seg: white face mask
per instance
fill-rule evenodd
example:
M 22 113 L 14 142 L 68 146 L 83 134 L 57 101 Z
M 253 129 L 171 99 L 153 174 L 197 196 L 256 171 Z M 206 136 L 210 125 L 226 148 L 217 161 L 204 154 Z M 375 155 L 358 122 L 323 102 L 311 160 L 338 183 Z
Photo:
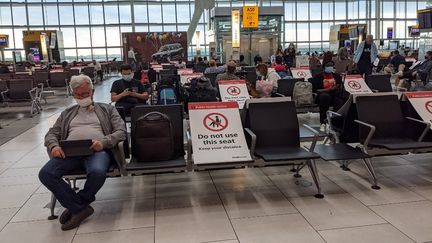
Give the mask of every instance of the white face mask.
M 133 78 L 133 74 L 128 74 L 130 75 L 122 75 L 122 78 L 126 81 L 131 81 Z
M 90 106 L 92 103 L 92 101 L 91 97 L 86 97 L 88 98 L 80 99 L 75 99 L 75 100 L 80 107 L 83 108 Z

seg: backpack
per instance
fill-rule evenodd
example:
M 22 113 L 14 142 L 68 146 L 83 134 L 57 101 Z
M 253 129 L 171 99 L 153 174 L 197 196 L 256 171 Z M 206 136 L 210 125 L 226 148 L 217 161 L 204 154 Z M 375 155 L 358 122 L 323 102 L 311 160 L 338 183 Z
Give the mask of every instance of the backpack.
M 158 92 L 158 98 L 157 105 L 178 104 L 177 103 L 177 98 L 176 93 L 173 87 L 163 87 L 165 88 L 161 88 Z
M 272 97 L 271 96 L 273 89 L 273 83 L 267 80 L 259 80 L 257 81 L 256 82 L 256 90 L 258 93 L 260 98 L 268 97 Z
M 309 105 L 313 104 L 312 86 L 313 85 L 309 82 L 300 81 L 295 83 L 293 91 L 293 101 L 294 99 L 296 105 Z
M 159 112 L 151 112 L 138 118 L 135 125 L 134 147 L 135 149 L 134 153 L 137 162 L 143 162 L 164 161 L 169 160 L 174 158 L 174 140 L 172 124 L 168 116 Z
M 191 82 L 188 94 L 188 102 L 210 102 L 217 101 L 217 92 L 213 87 L 211 84 L 209 79 L 204 77 L 198 77 L 200 78 L 195 78 L 191 80 Z M 204 81 L 204 84 L 200 85 L 198 84 L 199 80 Z

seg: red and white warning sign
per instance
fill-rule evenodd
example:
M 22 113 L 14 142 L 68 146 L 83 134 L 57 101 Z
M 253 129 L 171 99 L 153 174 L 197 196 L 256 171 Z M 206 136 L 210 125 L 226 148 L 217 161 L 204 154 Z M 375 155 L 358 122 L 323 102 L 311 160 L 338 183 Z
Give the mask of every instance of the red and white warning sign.
M 206 103 L 189 103 L 189 110 L 190 124 L 191 132 L 194 164 L 200 164 L 223 163 L 250 161 L 251 157 L 245 138 L 239 114 L 237 102 L 208 102 Z
M 246 80 L 220 80 L 222 81 L 218 81 L 220 96 L 221 94 L 222 101 L 227 102 L 237 102 L 239 106 L 240 109 L 243 109 L 245 102 L 250 98 L 246 84 Z
M 190 83 L 190 81 L 194 78 L 200 77 L 204 75 L 201 73 L 184 73 L 180 75 L 180 80 L 182 85 L 183 84 Z
M 432 123 L 432 91 L 427 91 L 425 92 L 408 92 L 404 93 L 412 105 L 419 115 L 423 120 L 424 121 Z
M 310 78 L 312 78 L 312 75 L 310 70 L 309 67 L 300 67 L 296 68 L 291 68 L 291 72 L 293 76 L 293 78 L 303 78 L 307 81 Z
M 193 73 L 193 69 L 191 68 L 180 68 L 182 69 L 178 69 L 177 72 L 178 75 L 187 74 L 191 74 Z
M 361 75 L 348 75 L 345 77 L 344 86 L 345 89 L 348 93 L 353 94 L 361 94 L 372 93 L 371 89 L 368 87 Z

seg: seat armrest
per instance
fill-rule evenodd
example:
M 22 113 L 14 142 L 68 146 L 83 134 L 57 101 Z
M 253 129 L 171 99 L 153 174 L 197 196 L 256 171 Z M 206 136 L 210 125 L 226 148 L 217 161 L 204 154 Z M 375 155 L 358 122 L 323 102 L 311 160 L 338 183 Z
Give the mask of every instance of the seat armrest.
M 422 120 L 417 119 L 410 117 L 404 117 L 407 119 L 411 121 L 412 121 L 423 124 L 426 126 L 422 133 L 418 139 L 418 143 L 419 142 L 423 141 L 424 138 L 427 133 L 430 129 L 431 125 L 429 122 L 426 122 Z
M 374 125 L 370 124 L 367 123 L 359 120 L 355 120 L 353 121 L 359 124 L 364 126 L 369 127 L 370 130 L 363 144 L 366 149 L 367 149 L 369 143 L 373 136 L 375 132 L 376 128 Z
M 187 163 L 188 163 L 192 164 L 192 145 L 191 134 L 189 129 L 186 130 L 187 146 Z
M 278 93 L 274 93 L 275 96 L 280 97 L 285 97 L 285 95 Z
M 379 93 L 379 90 L 373 89 L 370 90 L 374 93 Z
M 329 125 L 329 129 L 332 131 L 335 131 L 333 121 L 332 123 L 332 118 L 337 117 L 339 118 L 344 117 L 342 115 L 336 112 L 329 110 L 327 112 L 327 120 Z
M 1 92 L 0 93 L 2 100 L 2 102 L 5 102 L 6 100 L 6 95 L 9 91 L 9 89 L 7 89 Z
M 319 133 L 317 130 L 309 126 L 310 125 L 303 124 L 303 128 L 304 127 L 310 131 L 314 134 L 314 137 L 311 145 L 309 149 L 310 152 L 313 152 L 317 142 L 318 141 Z
M 256 145 L 257 138 L 256 134 L 252 133 L 254 132 L 248 128 L 244 128 L 245 132 L 246 132 L 245 134 L 246 140 L 248 144 L 250 151 L 252 157 L 254 157 L 254 153 Z

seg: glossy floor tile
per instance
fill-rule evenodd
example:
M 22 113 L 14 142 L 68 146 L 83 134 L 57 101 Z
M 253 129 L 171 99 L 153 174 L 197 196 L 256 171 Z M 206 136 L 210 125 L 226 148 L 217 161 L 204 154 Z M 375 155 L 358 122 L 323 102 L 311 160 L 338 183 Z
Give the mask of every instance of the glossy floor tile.
M 344 243 L 348 242 L 353 243 L 369 243 L 373 242 L 388 243 L 410 243 L 414 242 L 414 241 L 389 224 L 378 224 L 380 225 L 363 226 L 350 228 L 319 231 L 321 235 L 326 241 L 328 243 Z
M 418 242 L 425 242 L 432 241 L 432 232 L 430 229 L 430 225 L 432 225 L 432 201 L 421 201 L 419 202 L 415 202 L 395 204 L 384 205 L 378 206 L 371 206 L 370 208 L 388 222 L 394 226 L 412 239 Z
M 154 230 L 151 226 L 151 228 L 143 228 L 122 230 L 105 232 L 98 233 L 78 234 L 73 238 L 73 243 L 92 243 L 96 242 L 113 243 L 123 242 L 132 243 L 154 243 Z

